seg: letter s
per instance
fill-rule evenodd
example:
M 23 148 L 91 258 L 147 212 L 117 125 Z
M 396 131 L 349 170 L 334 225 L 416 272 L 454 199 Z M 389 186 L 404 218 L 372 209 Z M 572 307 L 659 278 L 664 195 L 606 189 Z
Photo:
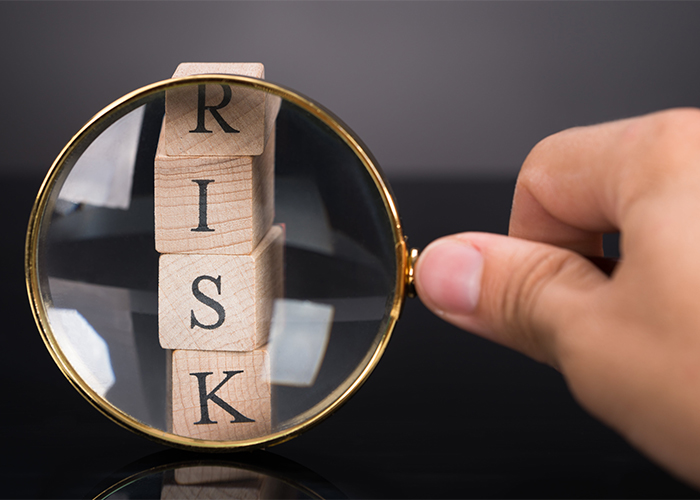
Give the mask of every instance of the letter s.
M 201 281 L 206 280 L 213 282 L 216 285 L 218 294 L 221 295 L 221 276 L 214 278 L 210 276 L 204 275 L 196 278 L 192 284 L 192 291 L 196 299 L 207 306 L 213 309 L 218 315 L 218 319 L 215 323 L 207 325 L 200 322 L 196 318 L 193 310 L 191 310 L 191 328 L 198 326 L 205 329 L 210 330 L 216 329 L 222 325 L 225 319 L 225 311 L 222 305 L 213 299 L 207 296 L 198 288 Z

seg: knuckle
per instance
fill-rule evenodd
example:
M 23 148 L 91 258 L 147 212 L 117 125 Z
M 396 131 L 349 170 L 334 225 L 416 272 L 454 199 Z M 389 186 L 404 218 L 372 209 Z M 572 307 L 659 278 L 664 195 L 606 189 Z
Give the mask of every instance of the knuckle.
M 520 189 L 524 188 L 529 190 L 536 191 L 541 182 L 548 177 L 548 172 L 556 162 L 552 160 L 558 157 L 560 153 L 570 139 L 580 132 L 581 127 L 573 127 L 548 136 L 540 140 L 530 151 L 523 162 L 520 169 L 517 180 L 516 189 Z
M 628 125 L 625 135 L 632 147 L 640 148 L 647 153 L 645 157 L 650 160 L 643 163 L 648 168 L 666 168 L 675 166 L 685 163 L 675 161 L 690 150 L 700 154 L 700 109 L 692 108 L 677 108 L 651 114 L 638 121 L 632 122 Z
M 530 151 L 526 157 L 521 167 L 518 180 L 520 182 L 526 183 L 538 174 L 539 169 L 543 167 L 545 158 L 548 158 L 552 150 L 555 146 L 555 143 L 559 134 L 554 134 L 556 135 L 546 137 L 538 142 Z
M 700 109 L 687 107 L 688 108 L 675 108 L 662 111 L 649 115 L 654 117 L 656 122 L 662 127 L 667 127 L 672 129 L 678 127 L 682 129 L 689 127 L 693 127 L 700 128 Z
M 700 171 L 696 168 L 700 157 L 700 109 L 690 108 L 677 108 L 650 114 L 636 120 L 630 120 L 622 134 L 618 160 L 621 167 L 619 174 L 620 202 L 623 206 L 629 206 L 648 196 L 665 192 L 668 187 L 682 183 L 690 187 L 689 180 L 694 185 L 700 182 Z

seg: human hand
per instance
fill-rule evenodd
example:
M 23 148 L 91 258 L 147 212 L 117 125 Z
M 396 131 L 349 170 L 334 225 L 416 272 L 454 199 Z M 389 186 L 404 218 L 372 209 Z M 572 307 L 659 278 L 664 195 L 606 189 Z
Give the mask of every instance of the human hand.
M 535 147 L 525 161 L 515 189 L 509 236 L 480 233 L 464 233 L 441 238 L 430 244 L 418 258 L 415 281 L 417 293 L 428 308 L 455 325 L 519 351 L 560 370 L 581 405 L 627 438 L 631 443 L 678 476 L 700 487 L 700 258 L 696 255 L 700 250 L 700 110 L 677 109 L 599 125 L 570 129 L 545 139 Z M 602 256 L 602 234 L 620 230 L 622 260 L 610 278 L 580 255 Z

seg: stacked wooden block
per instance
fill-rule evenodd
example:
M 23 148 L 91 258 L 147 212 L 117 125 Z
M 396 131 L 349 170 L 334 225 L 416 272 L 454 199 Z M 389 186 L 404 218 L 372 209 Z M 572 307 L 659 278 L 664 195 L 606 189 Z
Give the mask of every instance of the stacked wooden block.
M 166 92 L 165 114 L 155 161 L 155 228 L 156 250 L 161 253 L 159 265 L 159 339 L 162 347 L 171 350 L 170 429 L 175 434 L 202 439 L 237 440 L 257 437 L 270 432 L 271 406 L 268 354 L 266 348 L 273 302 L 283 291 L 283 229 L 272 225 L 274 214 L 274 126 L 276 111 L 273 99 L 258 90 L 225 85 L 207 84 L 175 88 Z M 179 65 L 174 77 L 201 74 L 235 74 L 264 78 L 262 64 L 186 64 Z

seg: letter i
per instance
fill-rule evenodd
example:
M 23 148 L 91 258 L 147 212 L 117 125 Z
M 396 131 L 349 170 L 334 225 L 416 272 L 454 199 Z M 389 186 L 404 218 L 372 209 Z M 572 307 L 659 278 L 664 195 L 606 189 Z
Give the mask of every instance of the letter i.
M 207 220 L 207 187 L 209 183 L 213 183 L 215 180 L 193 180 L 192 182 L 198 183 L 199 189 L 199 226 L 191 229 L 191 231 L 200 232 L 213 232 L 215 230 L 208 227 Z

